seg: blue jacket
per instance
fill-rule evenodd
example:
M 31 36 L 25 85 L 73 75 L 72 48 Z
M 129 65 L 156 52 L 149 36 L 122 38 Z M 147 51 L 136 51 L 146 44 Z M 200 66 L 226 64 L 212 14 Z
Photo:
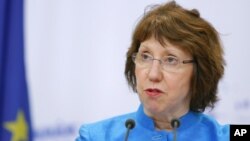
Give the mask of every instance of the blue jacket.
M 80 136 L 75 141 L 124 141 L 126 130 L 125 123 L 127 119 L 134 119 L 136 124 L 134 128 L 129 133 L 128 141 L 173 141 L 173 131 L 159 130 L 155 129 L 153 120 L 144 113 L 142 105 L 141 105 L 137 112 L 127 114 L 115 117 L 94 123 L 81 126 L 80 131 L 79 130 Z M 229 141 L 229 135 L 230 131 L 229 129 L 229 125 L 220 125 L 216 120 L 209 116 L 202 113 L 198 113 L 190 111 L 180 118 L 180 127 L 176 130 L 177 136 L 177 141 Z

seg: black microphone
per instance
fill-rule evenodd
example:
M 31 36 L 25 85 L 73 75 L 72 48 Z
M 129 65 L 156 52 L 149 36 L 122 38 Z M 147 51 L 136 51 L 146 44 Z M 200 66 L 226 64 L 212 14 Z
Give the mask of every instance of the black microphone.
M 123 141 L 127 141 L 128 140 L 129 132 L 129 131 L 135 127 L 135 125 L 136 125 L 134 120 L 132 119 L 127 119 L 125 123 L 125 126 L 127 129 L 125 137 L 125 140 Z
M 177 129 L 180 125 L 180 121 L 177 119 L 172 119 L 171 121 L 171 125 L 173 129 L 173 135 L 174 133 L 173 140 L 173 141 L 177 141 Z

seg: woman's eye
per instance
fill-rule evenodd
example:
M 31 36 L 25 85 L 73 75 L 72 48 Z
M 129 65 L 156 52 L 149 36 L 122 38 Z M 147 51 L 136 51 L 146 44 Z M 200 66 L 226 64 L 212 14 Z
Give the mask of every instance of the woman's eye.
M 164 60 L 163 60 L 165 64 L 174 65 L 178 64 L 178 59 L 175 57 L 171 56 L 167 56 L 167 58 L 166 56 Z
M 151 60 L 152 57 L 148 54 L 144 53 L 141 54 L 141 59 L 145 61 Z

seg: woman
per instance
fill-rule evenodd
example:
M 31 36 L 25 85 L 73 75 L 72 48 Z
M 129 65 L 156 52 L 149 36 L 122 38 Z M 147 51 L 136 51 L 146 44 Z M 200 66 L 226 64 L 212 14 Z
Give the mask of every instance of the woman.
M 211 141 L 225 141 L 229 140 L 229 125 L 221 125 L 213 118 L 203 113 L 205 109 L 209 107 L 213 108 L 217 99 L 217 89 L 219 80 L 222 78 L 224 71 L 223 51 L 217 31 L 205 20 L 201 18 L 197 10 L 187 10 L 172 1 L 168 3 L 154 7 L 144 15 L 136 27 L 133 35 L 132 42 L 127 54 L 125 73 L 128 83 L 138 95 L 141 102 L 138 111 L 104 120 L 93 124 L 83 125 L 80 129 L 80 135 L 76 141 L 120 141 L 126 138 L 130 141 L 174 140 Z M 127 130 L 124 124 L 129 118 L 135 122 L 129 134 L 125 135 Z

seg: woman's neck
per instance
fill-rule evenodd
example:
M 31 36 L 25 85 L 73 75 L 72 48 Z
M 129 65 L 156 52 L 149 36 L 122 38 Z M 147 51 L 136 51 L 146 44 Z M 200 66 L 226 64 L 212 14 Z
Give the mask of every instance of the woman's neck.
M 151 114 L 147 113 L 147 115 L 153 119 L 155 127 L 158 130 L 169 130 L 167 131 L 173 130 L 172 125 L 171 127 L 171 122 L 172 120 L 177 118 L 177 119 L 181 117 L 187 113 L 188 113 L 189 109 L 184 109 L 182 110 L 181 110 L 177 112 L 171 113 L 172 112 L 159 113 Z M 168 114 L 165 114 L 166 113 Z

